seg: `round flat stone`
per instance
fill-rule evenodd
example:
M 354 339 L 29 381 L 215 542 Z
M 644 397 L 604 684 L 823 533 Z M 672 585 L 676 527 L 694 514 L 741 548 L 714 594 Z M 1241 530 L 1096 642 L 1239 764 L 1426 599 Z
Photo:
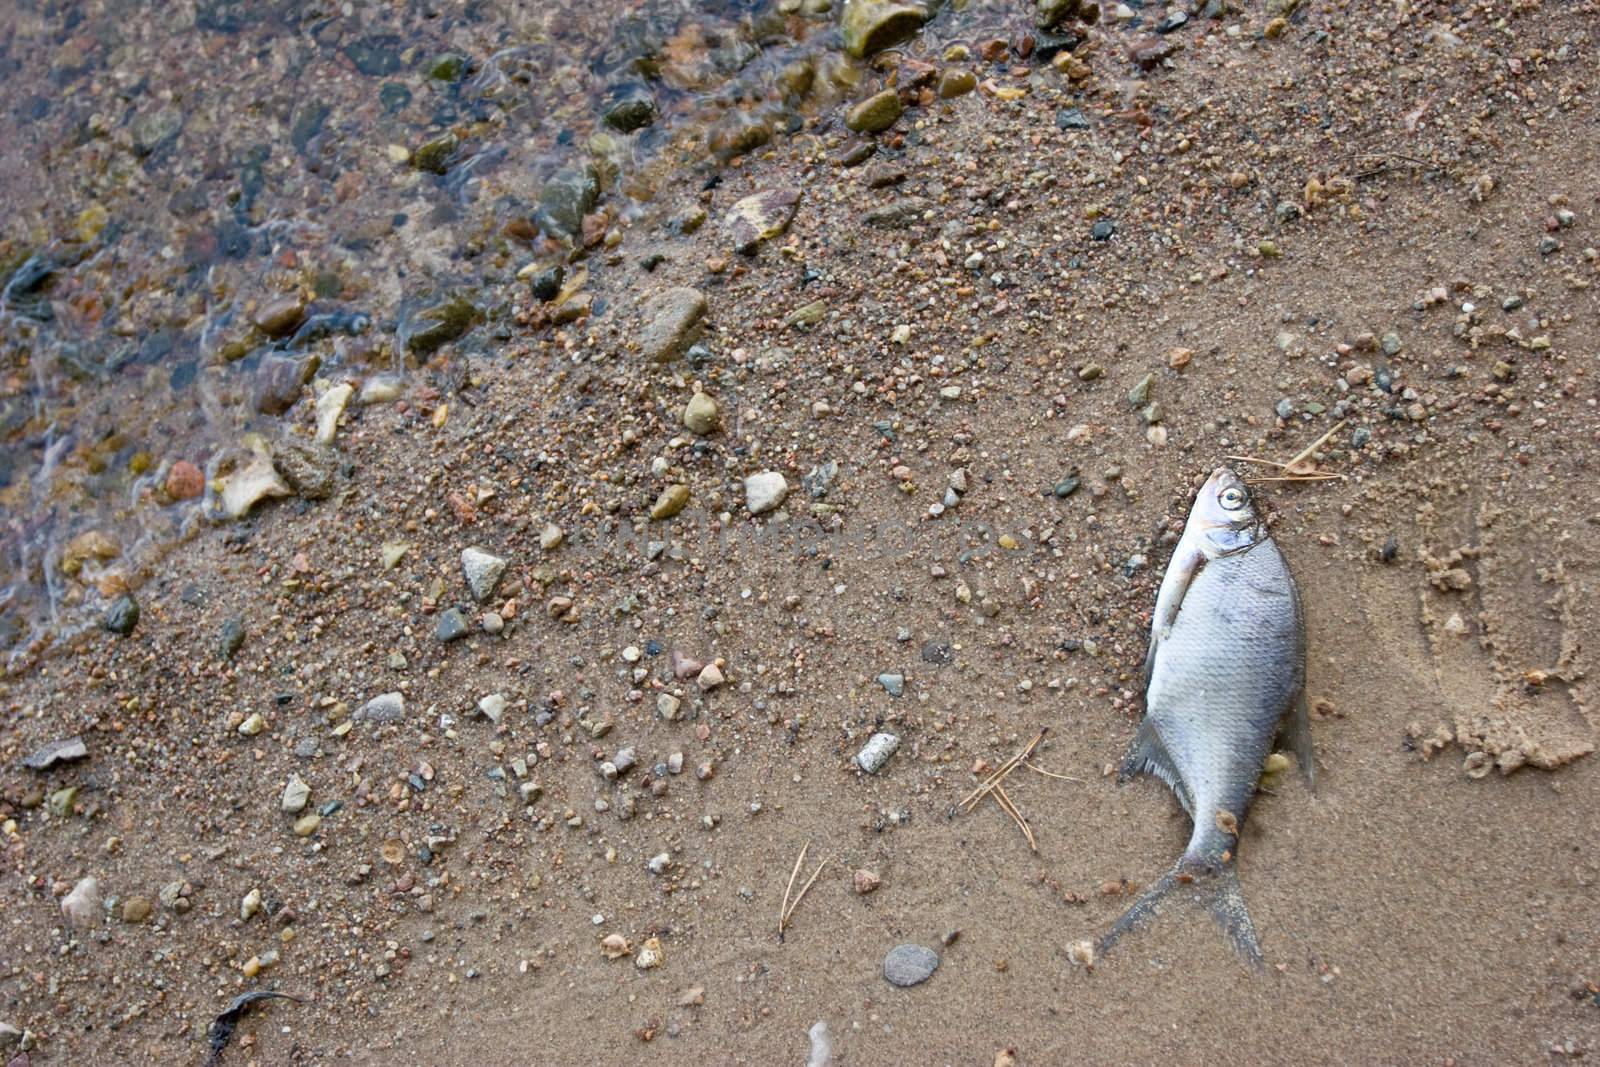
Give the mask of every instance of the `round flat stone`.
M 914 944 L 902 944 L 890 950 L 884 959 L 883 970 L 884 976 L 891 984 L 901 987 L 914 986 L 928 980 L 940 964 L 939 955 L 930 949 Z

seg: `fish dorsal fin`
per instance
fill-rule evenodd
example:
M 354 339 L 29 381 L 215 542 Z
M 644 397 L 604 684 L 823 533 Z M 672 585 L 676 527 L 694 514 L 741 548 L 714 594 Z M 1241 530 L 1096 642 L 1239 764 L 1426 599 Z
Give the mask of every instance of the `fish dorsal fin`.
M 1192 804 L 1187 785 L 1183 780 L 1169 754 L 1151 718 L 1147 716 L 1141 724 L 1137 735 L 1120 768 L 1119 781 L 1125 781 L 1140 774 L 1149 773 L 1163 781 L 1177 796 L 1186 811 L 1192 815 Z

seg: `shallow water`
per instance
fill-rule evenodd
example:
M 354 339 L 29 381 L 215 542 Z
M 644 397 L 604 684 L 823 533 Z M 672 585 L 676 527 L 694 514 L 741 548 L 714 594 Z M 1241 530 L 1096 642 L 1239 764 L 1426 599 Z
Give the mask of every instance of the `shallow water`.
M 215 477 L 250 432 L 267 439 L 312 423 L 315 382 L 360 381 L 514 352 L 528 276 L 549 264 L 599 271 L 626 229 L 666 223 L 652 200 L 668 183 L 709 181 L 730 159 L 787 135 L 837 124 L 839 104 L 882 85 L 892 64 L 844 55 L 836 11 L 824 0 L 774 2 L 326 5 L 208 0 L 154 10 L 128 3 L 20 6 L 4 17 L 0 119 L 12 149 L 0 163 L 0 189 L 10 207 L 0 242 L 0 371 L 0 509 L 0 649 L 14 670 L 62 637 L 95 625 L 109 600 L 140 585 L 173 546 L 200 531 L 217 507 L 214 481 L 200 498 L 183 499 L 181 461 Z M 995 1 L 948 6 L 895 54 L 937 58 L 954 42 L 1028 33 L 1030 7 Z M 599 199 L 564 203 L 545 194 L 547 178 L 593 165 Z M 428 314 L 441 305 L 466 311 L 459 337 Z

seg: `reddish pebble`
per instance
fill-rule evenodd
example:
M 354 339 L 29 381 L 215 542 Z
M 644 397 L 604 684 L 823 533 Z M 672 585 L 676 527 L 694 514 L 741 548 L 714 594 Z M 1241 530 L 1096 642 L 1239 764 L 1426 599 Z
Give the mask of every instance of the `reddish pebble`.
M 702 662 L 688 654 L 675 649 L 670 654 L 670 663 L 674 676 L 680 680 L 684 680 L 698 676 L 703 668 Z
M 196 498 L 203 494 L 205 486 L 204 475 L 194 463 L 186 460 L 180 460 L 171 467 L 165 485 L 166 492 L 172 499 L 180 501 Z

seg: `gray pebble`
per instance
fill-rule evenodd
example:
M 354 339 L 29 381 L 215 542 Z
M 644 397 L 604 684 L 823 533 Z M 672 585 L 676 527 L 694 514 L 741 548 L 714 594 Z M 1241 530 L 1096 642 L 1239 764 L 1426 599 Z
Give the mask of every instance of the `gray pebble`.
M 399 721 L 404 715 L 404 703 L 402 694 L 398 692 L 389 692 L 371 699 L 351 716 L 353 721 L 362 721 L 384 723 Z
M 884 732 L 873 734 L 853 760 L 859 768 L 869 774 L 876 773 L 899 747 L 900 738 L 893 734 Z
M 908 987 L 917 985 L 927 980 L 939 966 L 940 959 L 937 953 L 923 946 L 908 943 L 896 946 L 886 954 L 883 965 L 884 978 L 895 986 Z
M 469 625 L 462 611 L 458 608 L 451 608 L 441 614 L 437 623 L 435 633 L 436 638 L 442 642 L 450 642 L 465 636 L 469 630 Z
M 877 680 L 891 697 L 899 697 L 904 693 L 905 682 L 903 674 L 886 672 L 879 675 Z
M 140 610 L 138 603 L 131 594 L 125 594 L 114 600 L 105 613 L 103 623 L 105 629 L 121 636 L 126 636 L 132 632 L 139 622 Z

